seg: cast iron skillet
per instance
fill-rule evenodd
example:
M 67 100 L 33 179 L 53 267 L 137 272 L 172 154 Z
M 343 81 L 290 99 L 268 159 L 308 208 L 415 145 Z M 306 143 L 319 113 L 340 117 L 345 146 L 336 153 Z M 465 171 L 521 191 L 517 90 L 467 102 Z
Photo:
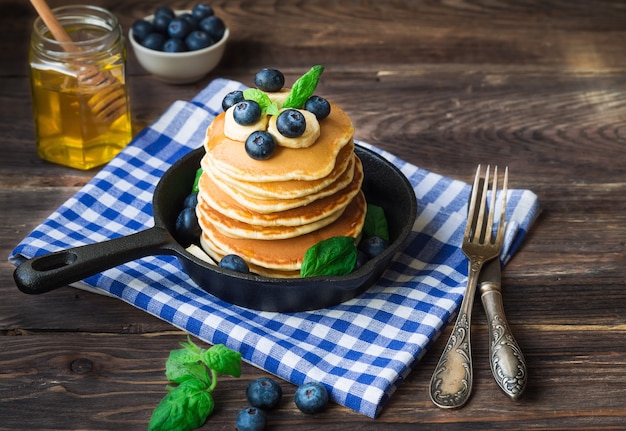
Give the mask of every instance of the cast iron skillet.
M 200 148 L 189 153 L 168 169 L 157 185 L 153 197 L 154 227 L 129 235 L 102 242 L 51 253 L 30 259 L 19 265 L 14 272 L 15 282 L 21 291 L 30 294 L 41 294 L 78 281 L 121 264 L 150 255 L 175 255 L 188 275 L 205 291 L 225 301 L 248 308 L 267 311 L 292 312 L 323 308 L 338 304 L 354 297 L 368 289 L 382 274 L 411 231 L 416 217 L 417 203 L 412 186 L 403 174 L 392 164 L 374 152 L 357 145 L 354 149 L 364 165 L 364 179 L 363 188 L 367 202 L 384 207 L 390 231 L 390 248 L 348 276 L 317 277 L 293 279 L 272 278 L 234 272 L 209 264 L 189 253 L 174 237 L 175 221 L 185 198 L 190 192 L 204 149 Z

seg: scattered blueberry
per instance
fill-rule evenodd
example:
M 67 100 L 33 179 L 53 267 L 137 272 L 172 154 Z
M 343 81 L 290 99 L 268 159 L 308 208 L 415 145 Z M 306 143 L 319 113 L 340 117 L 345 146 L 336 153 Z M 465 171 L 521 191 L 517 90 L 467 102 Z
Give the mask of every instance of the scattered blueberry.
M 294 138 L 302 135 L 306 129 L 306 123 L 304 115 L 296 109 L 286 109 L 279 114 L 276 121 L 276 126 L 279 132 L 284 136 L 290 138 Z
M 275 92 L 280 91 L 283 87 L 285 82 L 285 78 L 282 72 L 275 69 L 265 68 L 256 73 L 254 80 L 255 86 L 259 89 L 263 91 L 270 92 Z
M 184 245 L 188 245 L 195 242 L 201 236 L 201 229 L 199 225 L 197 216 L 194 208 L 187 207 L 180 212 L 177 218 L 175 227 L 176 231 L 176 235 L 179 242 Z
M 162 50 L 167 37 L 160 33 L 150 33 L 145 37 L 141 43 L 146 48 L 154 50 Z
M 213 15 L 205 18 L 200 21 L 199 26 L 200 30 L 205 31 L 213 40 L 217 41 L 221 40 L 224 34 L 226 27 L 223 21 L 218 17 Z
M 313 113 L 319 121 L 323 120 L 325 118 L 330 114 L 331 108 L 329 103 L 326 99 L 319 96 L 313 95 L 305 102 L 304 108 L 308 111 Z
M 231 254 L 225 256 L 220 260 L 219 265 L 222 268 L 242 273 L 249 273 L 249 268 L 247 263 L 238 255 Z
M 267 425 L 267 421 L 265 413 L 261 410 L 257 408 L 253 407 L 246 407 L 238 412 L 236 419 L 236 431 L 261 431 L 265 430 Z
M 314 414 L 319 413 L 325 409 L 329 401 L 328 393 L 326 387 L 317 382 L 308 382 L 298 387 L 295 394 L 294 400 L 299 410 L 306 414 Z
M 275 140 L 269 132 L 265 131 L 253 131 L 246 140 L 245 145 L 246 153 L 252 158 L 256 160 L 265 160 L 271 157 L 275 149 L 276 145 Z
M 359 248 L 366 254 L 369 259 L 373 258 L 377 256 L 383 252 L 389 245 L 388 241 L 387 241 L 382 238 L 377 236 L 373 236 L 366 239 L 362 242 Z
M 141 19 L 134 22 L 132 26 L 133 37 L 139 42 L 143 41 L 148 35 L 154 31 L 153 25 L 148 20 Z
M 212 38 L 205 32 L 198 30 L 192 32 L 185 38 L 185 42 L 189 50 L 192 51 L 202 49 L 210 46 L 215 43 Z
M 259 121 L 262 112 L 260 106 L 256 101 L 250 100 L 245 100 L 238 103 L 234 106 L 233 117 L 236 123 L 240 125 L 250 125 L 254 124 Z
M 174 19 L 169 22 L 168 29 L 168 33 L 171 38 L 184 39 L 192 30 L 192 24 L 188 21 L 184 19 L 179 17 Z
M 197 206 L 198 200 L 198 194 L 199 193 L 195 192 L 194 193 L 190 193 L 185 199 L 183 205 L 186 208 L 194 208 Z
M 265 410 L 270 410 L 276 408 L 279 404 L 282 398 L 282 388 L 274 379 L 267 377 L 261 377 L 250 382 L 247 387 L 246 392 L 246 396 L 249 403 L 254 407 Z
M 187 51 L 187 47 L 183 40 L 178 38 L 170 38 L 165 41 L 162 48 L 163 52 L 169 52 L 173 53 L 176 52 L 183 52 Z
M 193 16 L 200 20 L 207 17 L 212 16 L 214 15 L 214 11 L 212 7 L 210 5 L 204 4 L 198 4 L 193 7 L 192 12 Z
M 222 103 L 222 107 L 224 111 L 238 103 L 243 101 L 244 100 L 244 96 L 242 91 L 240 90 L 237 90 L 230 92 L 223 98 Z

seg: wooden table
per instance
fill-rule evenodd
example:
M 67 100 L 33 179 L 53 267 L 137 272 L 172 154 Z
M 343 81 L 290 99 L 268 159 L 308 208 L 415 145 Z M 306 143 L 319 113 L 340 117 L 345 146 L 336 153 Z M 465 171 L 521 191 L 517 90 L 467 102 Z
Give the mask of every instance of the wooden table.
M 139 132 L 176 99 L 189 99 L 215 77 L 226 77 L 250 84 L 255 71 L 268 66 L 280 68 L 290 82 L 314 64 L 326 65 L 322 91 L 350 113 L 356 128 L 356 137 L 383 148 L 420 167 L 468 182 L 478 162 L 510 166 L 512 187 L 532 189 L 539 197 L 544 211 L 519 252 L 506 268 L 503 281 L 506 312 L 530 367 L 527 393 L 516 403 L 504 397 L 496 387 L 488 366 L 486 321 L 480 304 L 474 310 L 475 388 L 469 404 L 460 410 L 446 411 L 433 406 L 428 395 L 429 379 L 449 332 L 449 328 L 400 387 L 378 419 L 370 419 L 335 404 L 316 418 L 302 415 L 290 401 L 269 416 L 272 430 L 433 430 L 526 429 L 613 430 L 626 428 L 626 39 L 626 7 L 620 1 L 467 1 L 445 2 L 419 1 L 213 1 L 230 28 L 232 39 L 222 64 L 201 82 L 185 86 L 164 85 L 145 73 L 129 52 L 129 70 L 134 124 Z M 0 430 L 142 430 L 164 392 L 164 360 L 186 335 L 175 328 L 120 301 L 67 287 L 38 297 L 21 294 L 14 285 L 11 266 L 5 259 L 0 265 Z M 94 175 L 39 161 L 35 149 L 27 71 L 27 48 L 34 12 L 25 0 L 0 0 L 0 134 L 3 140 L 0 164 L 0 254 L 6 256 L 21 239 Z M 203 429 L 233 430 L 236 412 L 245 405 L 246 382 L 265 373 L 245 364 L 242 377 L 221 379 L 217 392 L 218 407 Z M 150 1 L 92 0 L 116 13 L 127 30 L 135 19 L 150 13 L 157 3 Z M 285 397 L 292 397 L 296 387 L 284 383 Z M 174 8 L 190 8 L 194 2 L 175 1 Z

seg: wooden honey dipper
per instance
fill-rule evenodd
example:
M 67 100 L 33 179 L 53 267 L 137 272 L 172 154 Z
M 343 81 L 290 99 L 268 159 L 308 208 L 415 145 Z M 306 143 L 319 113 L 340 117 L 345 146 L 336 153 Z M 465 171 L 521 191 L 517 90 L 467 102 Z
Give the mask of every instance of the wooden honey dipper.
M 127 105 L 126 94 L 121 82 L 109 71 L 104 71 L 94 65 L 75 63 L 79 86 L 96 90 L 95 94 L 88 100 L 88 105 L 91 111 L 99 118 L 106 121 L 112 121 L 116 119 L 127 111 Z M 78 53 L 74 42 L 64 28 L 56 18 L 45 0 L 29 0 L 48 29 L 57 42 L 61 42 L 64 50 L 69 53 Z

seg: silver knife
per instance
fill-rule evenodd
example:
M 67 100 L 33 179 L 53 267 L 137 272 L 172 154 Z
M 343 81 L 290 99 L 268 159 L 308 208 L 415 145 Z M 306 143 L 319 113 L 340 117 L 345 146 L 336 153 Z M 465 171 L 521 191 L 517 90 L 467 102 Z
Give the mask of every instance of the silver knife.
M 486 313 L 489 327 L 489 337 L 490 341 L 489 350 L 490 364 L 493 375 L 498 385 L 507 395 L 513 399 L 519 398 L 524 390 L 527 382 L 527 372 L 526 363 L 521 350 L 512 333 L 505 316 L 501 291 L 501 268 L 500 259 L 496 258 L 484 265 L 479 275 L 478 284 L 480 290 L 483 307 Z

